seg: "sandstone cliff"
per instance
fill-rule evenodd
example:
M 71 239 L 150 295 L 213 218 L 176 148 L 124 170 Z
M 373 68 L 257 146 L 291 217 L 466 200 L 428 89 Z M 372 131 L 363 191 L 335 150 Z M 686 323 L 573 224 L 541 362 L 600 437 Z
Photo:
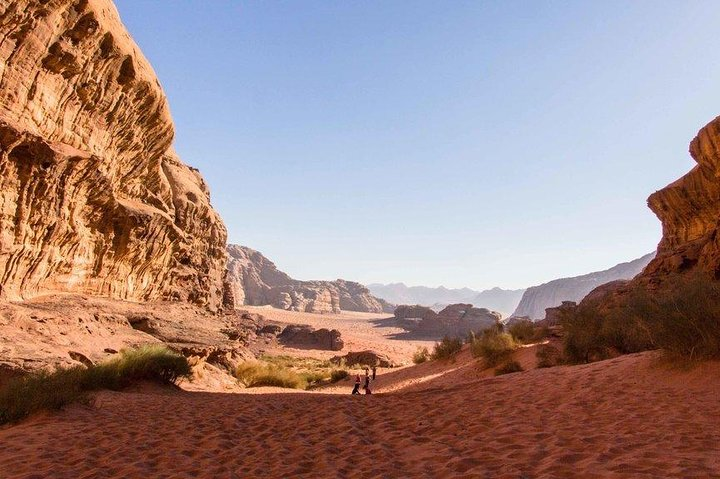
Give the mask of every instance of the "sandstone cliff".
M 166 98 L 152 69 L 126 31 L 111 0 L 3 0 L 0 9 L 0 297 L 15 300 L 56 292 L 74 292 L 137 301 L 164 299 L 190 302 L 216 310 L 222 304 L 226 230 L 210 204 L 208 189 L 197 171 L 184 165 L 172 150 L 174 130 Z
M 648 200 L 648 205 L 661 221 L 663 228 L 663 235 L 658 247 L 657 256 L 641 275 L 640 280 L 660 280 L 670 274 L 686 272 L 697 269 L 708 273 L 716 279 L 720 279 L 720 237 L 718 220 L 720 216 L 720 136 L 720 116 L 701 129 L 690 144 L 689 152 L 697 164 L 693 169 L 681 178 L 650 196 Z
M 369 312 L 391 311 L 391 305 L 372 296 L 366 287 L 358 283 L 343 280 L 329 281 L 302 281 L 293 279 L 279 269 L 269 260 L 260 253 L 247 247 L 229 244 L 227 249 L 229 257 L 227 269 L 228 284 L 236 305 L 271 305 L 275 307 L 288 310 L 317 313 L 337 313 L 343 310 Z
M 655 253 L 651 253 L 627 263 L 622 263 L 606 270 L 575 277 L 558 279 L 541 285 L 528 288 L 512 316 L 526 316 L 534 320 L 545 318 L 545 309 L 561 305 L 565 301 L 571 301 L 578 302 L 594 289 L 603 284 L 613 281 L 632 278 L 642 271 L 654 257 Z

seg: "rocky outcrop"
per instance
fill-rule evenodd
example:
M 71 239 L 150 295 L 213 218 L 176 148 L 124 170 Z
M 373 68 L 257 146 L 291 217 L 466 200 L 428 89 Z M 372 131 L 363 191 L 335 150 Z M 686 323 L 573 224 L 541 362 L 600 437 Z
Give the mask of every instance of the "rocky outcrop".
M 329 281 L 302 281 L 293 279 L 283 272 L 259 252 L 243 246 L 230 244 L 227 248 L 229 258 L 227 268 L 227 279 L 237 306 L 246 305 L 268 305 L 287 310 L 317 313 L 338 313 L 342 310 L 368 312 L 382 312 L 392 308 L 387 303 L 372 296 L 366 287 L 358 283 L 343 280 Z
M 14 301 L 48 293 L 71 292 L 136 301 L 165 300 L 186 301 L 216 310 L 222 306 L 226 232 L 221 220 L 210 205 L 208 189 L 197 171 L 183 164 L 172 149 L 174 130 L 166 98 L 150 65 L 127 33 L 113 4 L 108 0 L 7 0 L 0 4 L 0 297 Z
M 456 304 L 448 306 L 437 314 L 430 308 L 416 305 L 412 306 L 402 305 L 395 309 L 395 317 L 400 325 L 407 330 L 420 336 L 433 337 L 441 337 L 445 336 L 458 337 L 465 337 L 471 332 L 477 332 L 498 325 L 502 318 L 502 314 L 483 308 L 476 308 L 469 304 Z
M 49 295 L 16 303 L 0 302 L 0 384 L 7 377 L 41 369 L 52 369 L 56 367 L 95 363 L 105 360 L 122 349 L 146 344 L 161 343 L 188 356 L 197 371 L 202 371 L 206 364 L 223 369 L 225 377 L 238 361 L 252 357 L 249 347 L 257 326 L 234 311 L 227 311 L 222 314 L 211 314 L 204 309 L 181 303 L 164 302 L 154 303 L 134 303 L 80 295 Z
M 381 284 L 374 283 L 367 286 L 371 293 L 378 298 L 382 298 L 393 304 L 415 304 L 431 307 L 438 311 L 450 304 L 461 303 L 468 303 L 499 312 L 506 316 L 515 310 L 525 290 L 521 289 L 515 290 L 505 290 L 497 287 L 481 291 L 476 291 L 468 288 L 452 289 L 441 286 L 436 288 L 421 286 L 407 286 L 403 283 Z
M 525 292 L 513 316 L 526 316 L 534 320 L 542 319 L 545 315 L 545 310 L 559 305 L 564 301 L 570 301 L 579 302 L 589 293 L 598 286 L 612 281 L 631 279 L 643 270 L 653 258 L 656 253 L 652 253 L 630 262 L 620 264 L 606 270 L 575 277 L 558 279 L 541 285 L 528 288 Z
M 338 351 L 343 349 L 344 343 L 341 338 L 341 334 L 337 329 L 329 330 L 325 328 L 315 329 L 307 325 L 290 325 L 285 327 L 278 336 L 278 339 L 282 344 L 297 348 L 301 348 L 327 350 Z
M 394 311 L 395 318 L 399 320 L 411 319 L 415 319 L 419 320 L 425 318 L 434 318 L 438 315 L 433 309 L 425 306 L 417 305 L 399 305 Z
M 676 181 L 651 195 L 648 200 L 648 205 L 662 223 L 663 235 L 658 247 L 657 256 L 649 265 L 639 279 L 644 280 L 660 281 L 672 273 L 684 273 L 695 270 L 704 271 L 715 278 L 720 279 L 720 193 L 720 116 L 701 129 L 690 144 L 689 150 L 690 154 L 697 164 L 691 171 Z

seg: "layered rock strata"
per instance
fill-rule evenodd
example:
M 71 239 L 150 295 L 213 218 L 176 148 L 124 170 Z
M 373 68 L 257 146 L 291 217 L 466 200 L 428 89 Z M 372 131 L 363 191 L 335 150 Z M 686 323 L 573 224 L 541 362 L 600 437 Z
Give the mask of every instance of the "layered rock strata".
M 274 263 L 257 251 L 243 246 L 230 244 L 227 249 L 229 257 L 227 277 L 230 289 L 238 307 L 242 305 L 271 305 L 277 308 L 288 310 L 315 313 L 338 313 L 343 310 L 367 312 L 381 312 L 386 311 L 392 306 L 372 296 L 366 287 L 358 283 L 339 279 L 335 281 L 305 281 L 295 280 L 285 273 L 277 269 Z
M 676 181 L 651 195 L 648 200 L 648 205 L 661 221 L 663 229 L 663 235 L 658 247 L 657 256 L 640 276 L 640 280 L 660 280 L 670 274 L 688 272 L 697 269 L 706 272 L 716 279 L 720 278 L 720 118 L 717 117 L 700 130 L 689 146 L 690 154 L 697 164 L 691 171 Z
M 136 301 L 165 299 L 190 302 L 216 310 L 222 305 L 226 231 L 218 215 L 210 206 L 208 189 L 197 171 L 183 164 L 172 149 L 174 130 L 166 98 L 152 69 L 120 21 L 116 8 L 109 0 L 0 1 L 0 296 L 13 301 L 49 293 L 72 292 Z

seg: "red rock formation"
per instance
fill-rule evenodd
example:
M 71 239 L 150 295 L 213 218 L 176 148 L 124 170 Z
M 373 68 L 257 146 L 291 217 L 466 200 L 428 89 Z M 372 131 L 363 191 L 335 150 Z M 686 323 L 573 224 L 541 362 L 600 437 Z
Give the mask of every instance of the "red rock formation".
M 385 302 L 372 296 L 367 288 L 361 284 L 340 279 L 333 281 L 302 281 L 293 279 L 276 267 L 274 263 L 255 250 L 242 246 L 229 244 L 227 249 L 229 256 L 227 277 L 236 305 L 271 305 L 278 308 L 289 310 L 316 313 L 337 313 L 342 310 L 368 312 L 380 312 L 387 311 L 389 307 Z
M 650 264 L 642 275 L 642 279 L 660 279 L 668 274 L 698 269 L 712 274 L 715 278 L 720 279 L 720 236 L 717 232 L 720 228 L 720 116 L 702 128 L 690 144 L 689 150 L 692 158 L 698 163 L 692 170 L 681 178 L 650 196 L 648 200 L 648 205 L 661 221 L 663 226 L 663 236 L 659 244 L 657 257 Z
M 166 98 L 152 69 L 126 31 L 113 4 L 108 0 L 7 0 L 0 3 L 0 277 L 2 298 L 17 300 L 51 292 L 77 292 L 136 301 L 163 299 L 187 301 L 217 310 L 222 302 L 226 230 L 210 204 L 208 190 L 198 172 L 181 163 L 171 147 L 174 131 Z
M 404 328 L 410 331 L 421 335 L 439 337 L 447 335 L 461 337 L 473 332 L 477 332 L 486 329 L 499 323 L 502 317 L 500 313 L 490 311 L 484 308 L 475 308 L 470 304 L 455 304 L 448 306 L 438 313 L 427 307 L 416 305 L 412 306 L 404 305 L 398 306 L 395 310 L 394 316 Z

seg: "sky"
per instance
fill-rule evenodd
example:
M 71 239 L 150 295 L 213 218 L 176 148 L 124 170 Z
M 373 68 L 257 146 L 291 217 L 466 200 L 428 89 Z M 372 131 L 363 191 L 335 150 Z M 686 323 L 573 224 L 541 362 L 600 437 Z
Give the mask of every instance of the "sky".
M 256 248 L 296 279 L 346 279 L 369 283 L 403 282 L 409 285 L 484 288 L 519 288 L 611 267 L 654 250 L 661 236 L 661 225 L 646 205 L 647 196 L 686 173 L 695 164 L 686 150 L 697 131 L 720 113 L 720 50 L 716 49 L 720 1 L 590 1 L 348 1 L 115 0 L 124 23 L 153 66 L 168 97 L 176 128 L 175 147 L 184 162 L 200 169 L 211 190 L 211 201 L 227 225 L 229 242 Z

